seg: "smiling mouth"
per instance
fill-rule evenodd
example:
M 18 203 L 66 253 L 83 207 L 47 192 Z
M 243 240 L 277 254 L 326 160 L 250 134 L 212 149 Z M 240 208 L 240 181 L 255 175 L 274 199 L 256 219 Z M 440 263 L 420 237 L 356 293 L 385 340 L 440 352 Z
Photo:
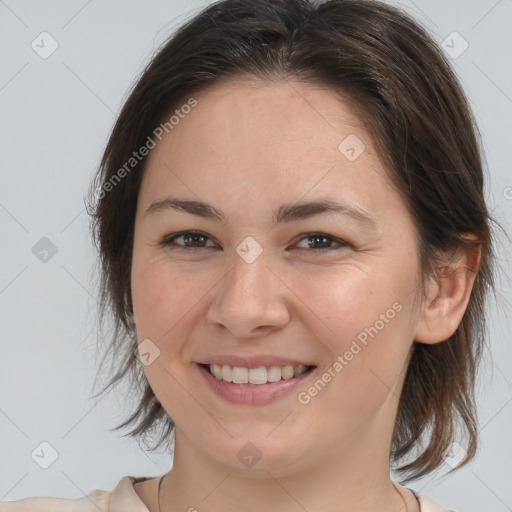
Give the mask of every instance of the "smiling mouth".
M 303 365 L 293 366 L 289 365 L 283 366 L 275 366 L 252 368 L 239 367 L 227 365 L 209 364 L 199 364 L 212 374 L 217 379 L 228 383 L 237 384 L 255 385 L 257 386 L 279 381 L 292 379 L 309 372 L 317 367 L 309 365 Z

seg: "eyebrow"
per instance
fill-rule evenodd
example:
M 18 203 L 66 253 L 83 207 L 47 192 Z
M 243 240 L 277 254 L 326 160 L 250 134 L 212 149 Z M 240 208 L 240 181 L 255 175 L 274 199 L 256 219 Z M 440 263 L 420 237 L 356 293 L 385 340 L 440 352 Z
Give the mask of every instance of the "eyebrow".
M 309 218 L 316 215 L 327 213 L 336 213 L 348 216 L 361 223 L 373 228 L 377 228 L 377 222 L 366 212 L 353 206 L 336 202 L 330 199 L 321 198 L 314 201 L 284 204 L 275 210 L 273 217 L 275 223 L 285 223 L 297 220 Z M 176 198 L 171 196 L 161 200 L 153 202 L 145 211 L 143 216 L 157 212 L 168 211 L 174 211 L 183 212 L 206 218 L 217 220 L 226 223 L 226 219 L 222 212 L 211 205 L 202 201 Z

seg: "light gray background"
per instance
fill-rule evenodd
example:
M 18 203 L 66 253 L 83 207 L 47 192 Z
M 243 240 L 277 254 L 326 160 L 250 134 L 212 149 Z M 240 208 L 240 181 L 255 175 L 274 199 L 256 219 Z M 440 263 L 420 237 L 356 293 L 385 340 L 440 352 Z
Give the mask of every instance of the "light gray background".
M 112 489 L 122 475 L 155 476 L 168 470 L 173 460 L 169 453 L 144 453 L 135 442 L 109 431 L 123 417 L 123 397 L 112 393 L 95 404 L 89 397 L 96 368 L 96 305 L 93 266 L 96 257 L 88 235 L 88 221 L 83 198 L 115 118 L 131 84 L 158 45 L 169 36 L 173 29 L 207 4 L 200 1 L 157 0 L 103 1 L 96 0 L 46 1 L 0 0 L 0 136 L 1 154 L 0 223 L 1 229 L 0 302 L 1 319 L 0 394 L 0 500 L 15 500 L 29 496 L 44 495 L 79 498 L 95 489 Z M 399 4 L 428 27 L 439 44 L 456 30 L 470 46 L 452 62 L 470 100 L 483 136 L 489 176 L 486 195 L 492 212 L 508 230 L 512 222 L 511 136 L 512 132 L 512 0 L 435 1 L 409 0 Z M 411 485 L 447 507 L 463 512 L 512 510 L 512 356 L 510 308 L 510 245 L 499 245 L 502 275 L 498 283 L 502 305 L 490 304 L 490 347 L 479 384 L 481 450 L 475 462 L 451 476 L 443 477 L 445 470 Z M 51 56 L 44 60 L 30 46 L 43 30 L 49 32 L 60 46 Z M 42 469 L 30 455 L 45 440 L 56 449 L 60 457 L 47 469 Z M 50 238 L 58 252 L 46 262 L 40 261 L 31 250 L 42 237 Z M 454 51 L 462 49 L 460 39 L 453 40 Z

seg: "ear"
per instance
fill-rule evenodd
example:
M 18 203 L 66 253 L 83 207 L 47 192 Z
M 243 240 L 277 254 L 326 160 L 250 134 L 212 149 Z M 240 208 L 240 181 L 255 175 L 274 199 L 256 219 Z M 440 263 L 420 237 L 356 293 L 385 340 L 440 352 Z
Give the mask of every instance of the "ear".
M 422 303 L 414 340 L 421 343 L 434 344 L 447 340 L 455 332 L 461 321 L 468 304 L 476 275 L 480 264 L 482 244 L 476 244 L 469 247 L 460 247 L 454 250 L 443 252 L 439 259 L 441 267 L 435 276 L 430 279 L 426 288 L 426 297 Z M 469 243 L 477 243 L 477 239 L 472 233 L 464 236 Z

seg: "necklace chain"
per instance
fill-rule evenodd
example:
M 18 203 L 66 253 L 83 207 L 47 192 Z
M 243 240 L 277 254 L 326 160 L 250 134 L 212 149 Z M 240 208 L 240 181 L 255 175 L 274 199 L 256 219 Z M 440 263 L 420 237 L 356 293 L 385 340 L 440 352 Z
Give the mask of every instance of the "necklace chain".
M 409 512 L 408 510 L 408 506 L 406 501 L 404 497 L 401 492 L 400 492 L 395 484 L 393 484 L 394 487 L 397 492 L 400 496 L 405 506 L 405 512 Z
M 158 512 L 161 512 L 161 505 L 160 501 L 161 491 L 162 482 L 165 476 L 164 474 L 160 479 L 158 487 Z

